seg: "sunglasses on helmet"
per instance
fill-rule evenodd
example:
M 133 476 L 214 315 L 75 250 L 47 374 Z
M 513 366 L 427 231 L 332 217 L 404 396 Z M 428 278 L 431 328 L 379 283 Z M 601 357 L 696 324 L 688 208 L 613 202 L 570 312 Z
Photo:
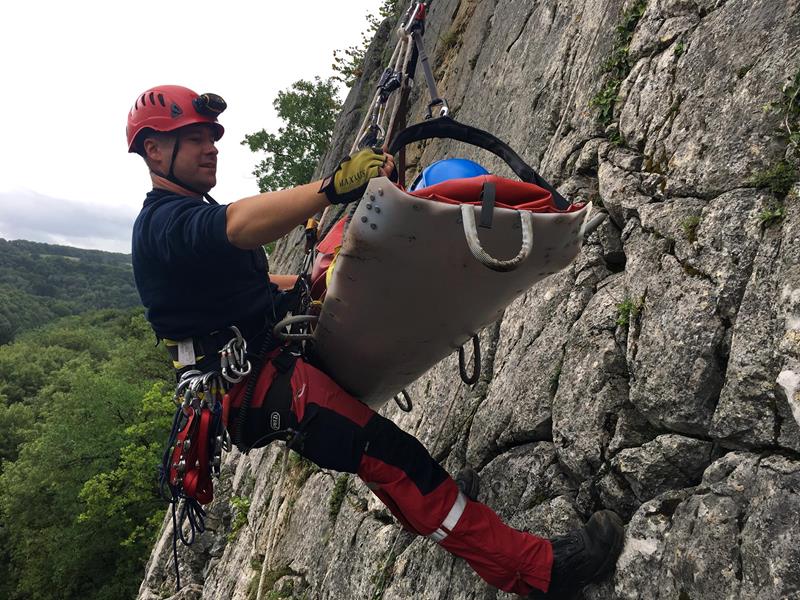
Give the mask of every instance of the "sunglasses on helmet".
M 227 107 L 225 100 L 219 95 L 211 93 L 205 93 L 200 95 L 192 101 L 192 103 L 195 109 L 199 114 L 210 117 L 215 117 L 222 113 Z

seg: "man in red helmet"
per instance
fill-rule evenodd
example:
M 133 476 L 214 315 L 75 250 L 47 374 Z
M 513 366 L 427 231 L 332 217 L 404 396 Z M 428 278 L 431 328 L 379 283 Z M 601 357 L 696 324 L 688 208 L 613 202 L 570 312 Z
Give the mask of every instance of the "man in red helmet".
M 330 178 L 290 189 L 256 195 L 220 206 L 207 194 L 216 184 L 217 151 L 215 143 L 225 131 L 216 118 L 227 106 L 219 96 L 194 92 L 179 86 L 159 86 L 139 95 L 128 116 L 128 149 L 144 157 L 154 185 L 133 228 L 133 262 L 135 279 L 148 319 L 159 338 L 165 340 L 179 374 L 190 369 L 220 372 L 220 350 L 230 338 L 234 325 L 251 347 L 260 347 L 263 369 L 253 376 L 251 412 L 233 399 L 224 420 L 238 446 L 245 450 L 279 439 L 321 467 L 357 474 L 408 530 L 428 537 L 469 563 L 484 580 L 505 591 L 551 598 L 567 598 L 587 583 L 606 575 L 613 567 L 623 544 L 620 518 L 610 511 L 597 512 L 583 529 L 549 540 L 507 527 L 491 509 L 467 496 L 415 438 L 346 393 L 323 373 L 273 344 L 270 331 L 287 310 L 279 287 L 291 287 L 294 278 L 270 277 L 262 245 L 278 239 L 331 203 L 347 203 L 361 196 L 370 178 L 390 174 L 394 167 L 392 156 L 366 149 L 342 161 Z M 246 395 L 244 381 L 230 390 L 226 400 Z

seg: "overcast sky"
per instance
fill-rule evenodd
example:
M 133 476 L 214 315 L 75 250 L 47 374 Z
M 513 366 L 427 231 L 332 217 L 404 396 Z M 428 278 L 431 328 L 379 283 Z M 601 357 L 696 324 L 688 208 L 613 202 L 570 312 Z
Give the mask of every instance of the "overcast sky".
M 125 3 L 81 0 L 22 0 L 4 3 L 0 39 L 0 119 L 0 238 L 24 239 L 115 251 L 130 252 L 130 228 L 150 183 L 141 158 L 127 152 L 124 130 L 128 111 L 139 93 L 157 84 L 176 84 L 224 96 L 229 108 L 220 118 L 227 132 L 219 143 L 218 184 L 211 194 L 223 204 L 259 192 L 252 171 L 259 157 L 240 144 L 245 134 L 264 128 L 275 132 L 279 124 L 271 104 L 277 93 L 298 80 L 331 75 L 332 52 L 359 43 L 368 12 L 375 13 L 382 0 L 296 0 L 289 2 L 146 0 Z

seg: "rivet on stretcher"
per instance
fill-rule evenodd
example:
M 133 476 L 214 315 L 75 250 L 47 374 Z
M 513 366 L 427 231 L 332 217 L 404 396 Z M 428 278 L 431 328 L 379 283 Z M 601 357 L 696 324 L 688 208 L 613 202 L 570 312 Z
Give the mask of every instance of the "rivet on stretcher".
M 384 193 L 382 188 L 378 188 L 378 195 L 383 197 Z
M 375 201 L 375 197 L 374 194 L 371 194 L 369 198 L 371 202 L 372 201 Z
M 375 208 L 375 212 L 378 213 L 382 212 L 381 211 L 380 207 L 376 206 Z
M 371 203 L 368 203 L 367 202 L 366 207 L 368 210 L 372 210 L 373 207 Z
M 362 223 L 364 223 L 368 222 L 368 218 L 366 216 L 362 216 L 361 219 Z
M 375 230 L 377 229 L 377 225 L 373 223 L 371 224 L 370 225 L 371 229 Z

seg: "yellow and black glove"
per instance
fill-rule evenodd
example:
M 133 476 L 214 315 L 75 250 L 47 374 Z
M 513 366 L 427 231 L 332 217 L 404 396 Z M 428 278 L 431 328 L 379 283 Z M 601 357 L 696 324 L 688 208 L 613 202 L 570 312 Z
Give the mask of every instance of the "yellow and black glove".
M 360 198 L 363 194 L 370 179 L 377 176 L 380 172 L 380 168 L 385 164 L 386 160 L 383 150 L 378 148 L 372 149 L 367 148 L 342 160 L 333 174 L 323 180 L 320 192 L 324 192 L 331 204 L 344 204 Z

